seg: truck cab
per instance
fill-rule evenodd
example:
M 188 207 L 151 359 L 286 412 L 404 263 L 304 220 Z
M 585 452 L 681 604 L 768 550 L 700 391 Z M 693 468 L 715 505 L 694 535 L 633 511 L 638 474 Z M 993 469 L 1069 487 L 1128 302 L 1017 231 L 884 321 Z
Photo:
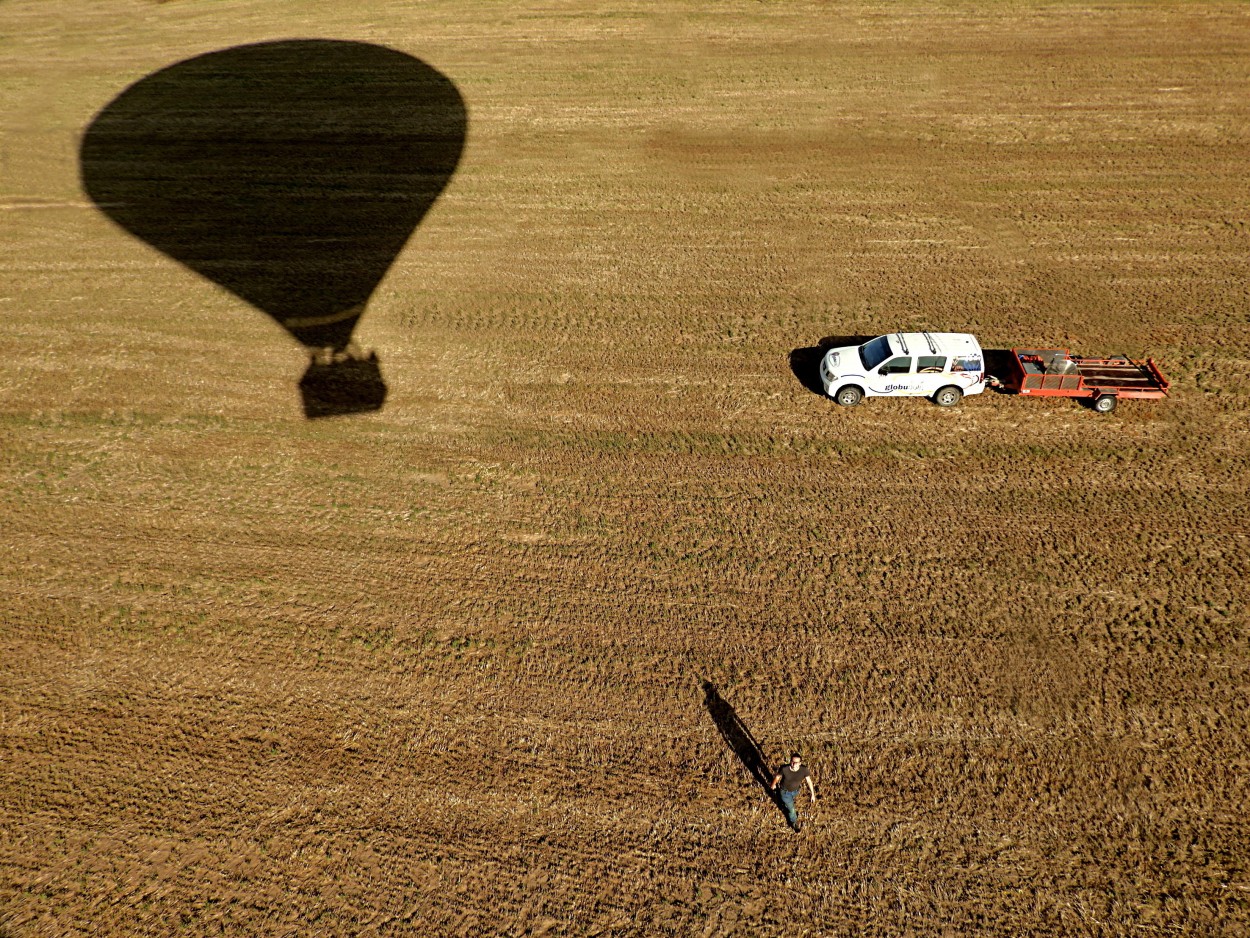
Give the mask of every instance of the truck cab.
M 863 344 L 829 349 L 821 360 L 820 375 L 825 393 L 846 407 L 858 404 L 867 396 L 929 396 L 938 406 L 954 406 L 966 395 L 981 393 L 985 388 L 984 356 L 978 341 L 972 334 L 913 332 L 881 335 Z

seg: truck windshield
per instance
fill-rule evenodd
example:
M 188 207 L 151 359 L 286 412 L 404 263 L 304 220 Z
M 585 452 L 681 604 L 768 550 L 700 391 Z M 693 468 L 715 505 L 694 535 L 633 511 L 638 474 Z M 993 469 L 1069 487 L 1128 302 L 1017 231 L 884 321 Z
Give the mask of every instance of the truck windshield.
M 880 336 L 859 347 L 859 354 L 863 365 L 866 370 L 872 370 L 889 357 L 891 353 L 888 338 L 884 336 Z

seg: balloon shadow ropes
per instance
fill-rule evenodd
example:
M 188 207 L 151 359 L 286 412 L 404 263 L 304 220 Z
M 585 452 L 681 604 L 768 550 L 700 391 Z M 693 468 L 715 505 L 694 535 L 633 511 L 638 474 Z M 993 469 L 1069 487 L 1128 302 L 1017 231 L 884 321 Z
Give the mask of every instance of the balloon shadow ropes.
M 327 40 L 285 40 L 227 48 L 175 63 L 130 85 L 95 117 L 81 140 L 80 165 L 84 190 L 104 213 L 125 230 L 269 315 L 309 352 L 310 364 L 300 383 L 305 413 L 310 418 L 380 409 L 387 394 L 375 354 L 361 352 L 351 337 L 369 298 L 456 169 L 465 143 L 468 111 L 454 83 L 435 69 L 408 54 L 368 43 Z
M 773 775 L 760 745 L 732 706 L 722 697 L 713 683 L 704 680 L 702 687 L 705 693 L 705 706 L 724 740 L 752 778 L 763 790 L 779 811 L 785 812 L 779 797 L 770 787 Z

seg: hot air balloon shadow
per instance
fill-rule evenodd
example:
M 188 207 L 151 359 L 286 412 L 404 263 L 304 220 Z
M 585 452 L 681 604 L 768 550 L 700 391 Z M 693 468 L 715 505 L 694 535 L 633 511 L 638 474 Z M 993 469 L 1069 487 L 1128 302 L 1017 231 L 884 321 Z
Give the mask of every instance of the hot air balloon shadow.
M 362 352 L 352 334 L 373 291 L 453 174 L 463 151 L 467 124 L 465 103 L 453 83 L 434 68 L 407 54 L 368 43 L 326 40 L 287 40 L 232 47 L 175 63 L 132 84 L 95 116 L 80 145 L 83 188 L 102 211 L 125 230 L 270 315 L 309 351 L 310 364 L 300 383 L 306 416 L 319 417 L 380 409 L 387 395 L 376 355 Z

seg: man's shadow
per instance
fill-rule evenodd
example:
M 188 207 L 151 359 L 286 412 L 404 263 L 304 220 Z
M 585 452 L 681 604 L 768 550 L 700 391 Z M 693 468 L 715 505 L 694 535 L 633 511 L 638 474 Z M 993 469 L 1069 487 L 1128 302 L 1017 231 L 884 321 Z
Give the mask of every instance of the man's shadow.
M 761 787 L 769 799 L 780 812 L 785 813 L 778 794 L 771 788 L 773 773 L 770 769 L 762 748 L 735 710 L 720 694 L 714 684 L 705 680 L 702 685 L 705 693 L 705 704 L 723 739 L 754 781 Z

